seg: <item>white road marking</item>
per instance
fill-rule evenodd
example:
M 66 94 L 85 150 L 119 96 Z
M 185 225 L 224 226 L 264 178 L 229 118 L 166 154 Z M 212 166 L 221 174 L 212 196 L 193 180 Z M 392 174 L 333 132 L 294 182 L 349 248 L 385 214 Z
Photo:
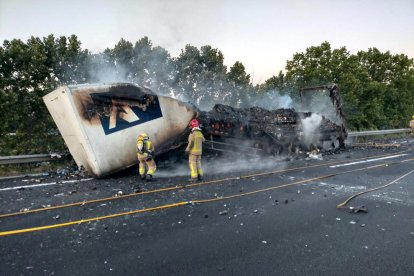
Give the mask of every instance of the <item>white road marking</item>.
M 367 187 L 365 186 L 360 185 L 356 186 L 349 186 L 336 184 L 321 182 L 320 181 L 319 186 L 323 187 L 324 186 L 328 186 L 331 188 L 336 190 L 337 191 L 342 191 L 346 193 L 351 193 L 360 192 L 367 189 Z
M 360 161 L 347 163 L 343 164 L 335 165 L 330 166 L 330 168 L 334 168 L 346 166 L 354 165 L 358 164 L 372 162 L 387 159 L 395 158 L 405 156 L 408 154 L 398 154 L 400 155 L 396 155 L 384 157 L 379 158 L 371 159 Z
M 2 191 L 15 190 L 19 189 L 32 188 L 46 186 L 54 185 L 58 184 L 62 184 L 71 183 L 88 181 L 94 179 L 92 178 L 85 178 L 87 179 L 73 180 L 68 180 L 60 182 L 54 182 L 38 184 L 30 185 L 20 186 L 5 188 L 0 189 L 0 193 Z

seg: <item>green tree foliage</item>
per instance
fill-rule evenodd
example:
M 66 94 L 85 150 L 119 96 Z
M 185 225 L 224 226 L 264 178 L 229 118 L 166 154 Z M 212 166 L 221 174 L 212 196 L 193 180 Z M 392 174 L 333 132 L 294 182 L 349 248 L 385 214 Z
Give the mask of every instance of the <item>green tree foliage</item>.
M 276 90 L 281 91 L 285 89 L 286 88 L 285 77 L 285 76 L 282 71 L 279 71 L 279 74 L 276 76 L 274 76 L 265 81 L 264 85 L 263 85 L 259 88 L 267 91 L 272 90 Z
M 412 80 L 414 76 L 413 71 L 413 60 L 404 55 L 393 55 L 388 52 L 383 53 L 374 48 L 359 52 L 355 55 L 351 55 L 344 47 L 332 50 L 329 42 L 325 42 L 320 45 L 307 48 L 305 53 L 296 53 L 286 66 L 286 79 L 297 88 L 318 85 L 330 83 L 337 83 L 341 89 L 348 126 L 355 130 L 386 128 L 407 127 L 407 123 L 414 110 L 414 103 L 411 96 L 414 90 Z
M 170 54 L 163 48 L 158 46 L 154 47 L 148 37 L 144 37 L 134 44 L 122 39 L 115 45 L 113 49 L 107 49 L 102 53 L 91 55 L 89 61 L 90 82 L 131 82 L 148 87 L 162 94 L 171 94 L 172 76 L 174 70 Z
M 62 85 L 103 82 L 132 82 L 149 88 L 160 94 L 167 95 L 190 101 L 203 109 L 209 109 L 216 103 L 223 103 L 238 107 L 247 107 L 258 105 L 268 108 L 278 108 L 282 98 L 292 98 L 298 102 L 300 88 L 335 83 L 340 86 L 348 128 L 357 130 L 407 127 L 408 120 L 414 113 L 414 61 L 401 53 L 396 55 L 373 48 L 351 55 L 345 47 L 333 50 L 329 42 L 307 48 L 303 53 L 295 53 L 291 60 L 287 61 L 285 74 L 281 71 L 260 85 L 252 86 L 250 76 L 241 62 L 236 62 L 228 69 L 224 64 L 224 57 L 221 51 L 208 45 L 199 48 L 189 45 L 184 47 L 178 57 L 174 58 L 162 47 L 153 45 L 147 36 L 134 43 L 121 39 L 115 46 L 95 55 L 81 48 L 81 43 L 75 35 L 56 37 L 50 35 L 43 38 L 32 37 L 26 42 L 16 39 L 10 41 L 5 40 L 0 48 L 0 148 L 0 155 L 39 153 L 64 150 L 65 146 L 60 136 L 53 134 L 58 132 L 42 100 L 43 96 Z
M 229 104 L 236 107 L 247 107 L 250 100 L 250 96 L 253 96 L 253 90 L 250 84 L 250 75 L 246 73 L 244 65 L 240 61 L 236 61 L 227 74 L 227 78 L 229 82 L 229 88 L 230 86 L 229 92 L 227 95 Z
M 223 103 L 230 88 L 226 76 L 227 67 L 224 64 L 224 55 L 217 49 L 215 49 L 210 46 L 203 46 L 199 49 L 191 45 L 187 45 L 181 53 L 174 61 L 175 69 L 175 74 L 174 89 L 184 98 L 192 101 L 200 107 L 206 109 L 211 108 L 215 103 L 219 102 Z
M 80 43 L 74 35 L 69 38 L 63 37 L 56 39 L 51 35 L 43 39 L 32 37 L 25 43 L 20 40 L 4 41 L 0 51 L 0 70 L 1 80 L 0 84 L 1 110 L 0 119 L 1 123 L 0 154 L 44 153 L 54 148 L 63 149 L 63 142 L 59 136 L 48 135 L 56 132 L 56 128 L 42 100 L 43 96 L 61 84 L 84 83 L 87 77 L 84 64 L 89 52 L 81 50 Z

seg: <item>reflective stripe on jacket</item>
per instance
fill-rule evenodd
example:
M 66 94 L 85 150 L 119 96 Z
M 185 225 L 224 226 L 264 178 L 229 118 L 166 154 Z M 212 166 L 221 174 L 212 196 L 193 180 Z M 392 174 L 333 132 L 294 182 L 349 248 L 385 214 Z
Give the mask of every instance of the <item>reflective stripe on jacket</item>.
M 202 144 L 205 140 L 205 139 L 202 133 L 199 129 L 194 129 L 190 134 L 188 138 L 188 144 L 186 150 L 187 152 L 188 150 L 190 154 L 197 155 L 201 155 L 202 153 Z

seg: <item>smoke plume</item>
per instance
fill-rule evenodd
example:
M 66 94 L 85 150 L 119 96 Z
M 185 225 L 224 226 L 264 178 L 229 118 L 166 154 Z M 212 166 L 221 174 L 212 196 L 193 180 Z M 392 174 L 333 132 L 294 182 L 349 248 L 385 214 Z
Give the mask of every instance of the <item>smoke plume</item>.
M 306 146 L 310 146 L 312 144 L 317 144 L 319 139 L 321 135 L 319 131 L 319 128 L 322 122 L 322 116 L 318 114 L 314 113 L 309 117 L 305 118 L 301 120 L 303 135 L 303 139 L 302 141 Z

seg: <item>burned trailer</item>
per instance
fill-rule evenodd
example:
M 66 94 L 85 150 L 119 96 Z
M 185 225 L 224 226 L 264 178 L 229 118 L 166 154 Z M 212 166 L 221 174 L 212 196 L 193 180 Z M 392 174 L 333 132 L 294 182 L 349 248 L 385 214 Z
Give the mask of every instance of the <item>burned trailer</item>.
M 283 150 L 288 149 L 297 141 L 298 137 L 296 127 L 298 114 L 292 109 L 280 109 L 271 111 L 258 107 L 253 107 L 246 109 L 235 108 L 217 103 L 210 112 L 200 112 L 199 116 L 205 136 L 210 139 L 213 143 L 224 143 L 231 148 L 236 143 L 244 144 L 239 150 L 244 151 L 262 152 L 266 154 L 280 154 Z
M 317 148 L 337 148 L 344 147 L 347 134 L 346 129 L 343 123 L 343 115 L 340 102 L 339 89 L 335 86 L 323 86 L 325 87 L 309 88 L 305 91 L 312 91 L 324 89 L 329 91 L 329 97 L 334 98 L 332 102 L 337 114 L 342 117 L 338 120 L 341 124 L 334 123 L 323 115 L 311 112 L 298 112 L 292 108 L 284 108 L 273 110 L 269 110 L 258 107 L 253 107 L 245 109 L 233 108 L 233 107 L 220 104 L 215 105 L 210 112 L 199 112 L 199 118 L 204 128 L 204 132 L 206 137 L 210 138 L 211 148 L 226 151 L 234 151 L 239 143 L 239 150 L 244 151 L 261 152 L 265 154 L 277 155 L 282 154 L 290 154 L 301 149 L 308 151 Z M 217 145 L 225 145 L 219 149 Z M 249 141 L 252 143 L 245 143 Z
M 70 152 L 78 167 L 83 167 L 92 177 L 103 177 L 131 166 L 137 164 L 136 149 L 136 141 L 139 134 L 143 132 L 147 133 L 155 146 L 155 154 L 160 154 L 184 145 L 188 131 L 188 122 L 197 115 L 196 110 L 189 104 L 168 97 L 157 95 L 148 89 L 127 83 L 116 83 L 114 84 L 90 84 L 63 86 L 42 97 Z
M 306 111 L 320 114 L 321 118 L 321 121 L 318 128 L 318 132 L 320 137 L 320 142 L 331 142 L 331 146 L 335 148 L 345 148 L 345 141 L 348 136 L 347 130 L 345 124 L 345 115 L 342 108 L 342 102 L 339 87 L 335 84 L 331 85 L 326 85 L 302 88 L 300 91 L 301 107 L 301 111 L 306 113 Z
M 314 114 L 310 112 L 297 112 L 293 109 L 278 109 L 272 111 L 257 107 L 253 107 L 248 109 L 239 109 L 219 104 L 214 106 L 212 110 L 208 112 L 200 112 L 199 117 L 206 137 L 213 143 L 218 143 L 226 144 L 229 150 L 236 143 L 243 143 L 245 150 L 249 149 L 255 152 L 254 147 L 265 154 L 277 155 L 286 153 L 289 154 L 299 149 L 310 150 L 317 148 L 322 148 L 324 142 L 329 142 L 330 146 L 335 148 L 343 146 L 343 128 L 320 115 L 321 122 L 314 129 L 310 130 L 305 129 L 304 122 Z M 252 142 L 250 144 L 246 143 L 247 139 Z
M 292 151 L 301 147 L 320 146 L 320 141 L 340 141 L 341 146 L 347 134 L 344 126 L 335 123 L 323 116 L 319 116 L 319 121 L 314 128 L 308 130 L 306 122 L 308 118 L 312 120 L 316 113 L 308 112 L 297 112 L 293 109 L 283 109 L 269 110 L 258 107 L 240 109 L 218 104 L 209 112 L 199 110 L 194 106 L 169 97 L 158 95 L 148 89 L 129 83 L 115 83 L 113 84 L 93 84 L 62 86 L 43 97 L 45 103 L 78 167 L 83 167 L 92 177 L 103 177 L 137 164 L 136 151 L 136 139 L 140 133 L 145 132 L 151 137 L 157 155 L 176 149 L 186 144 L 189 131 L 188 124 L 194 117 L 200 120 L 206 137 L 211 144 L 211 148 L 220 143 L 227 151 L 229 146 L 249 152 L 271 154 L 275 155 Z M 337 98 L 334 103 L 338 105 Z

